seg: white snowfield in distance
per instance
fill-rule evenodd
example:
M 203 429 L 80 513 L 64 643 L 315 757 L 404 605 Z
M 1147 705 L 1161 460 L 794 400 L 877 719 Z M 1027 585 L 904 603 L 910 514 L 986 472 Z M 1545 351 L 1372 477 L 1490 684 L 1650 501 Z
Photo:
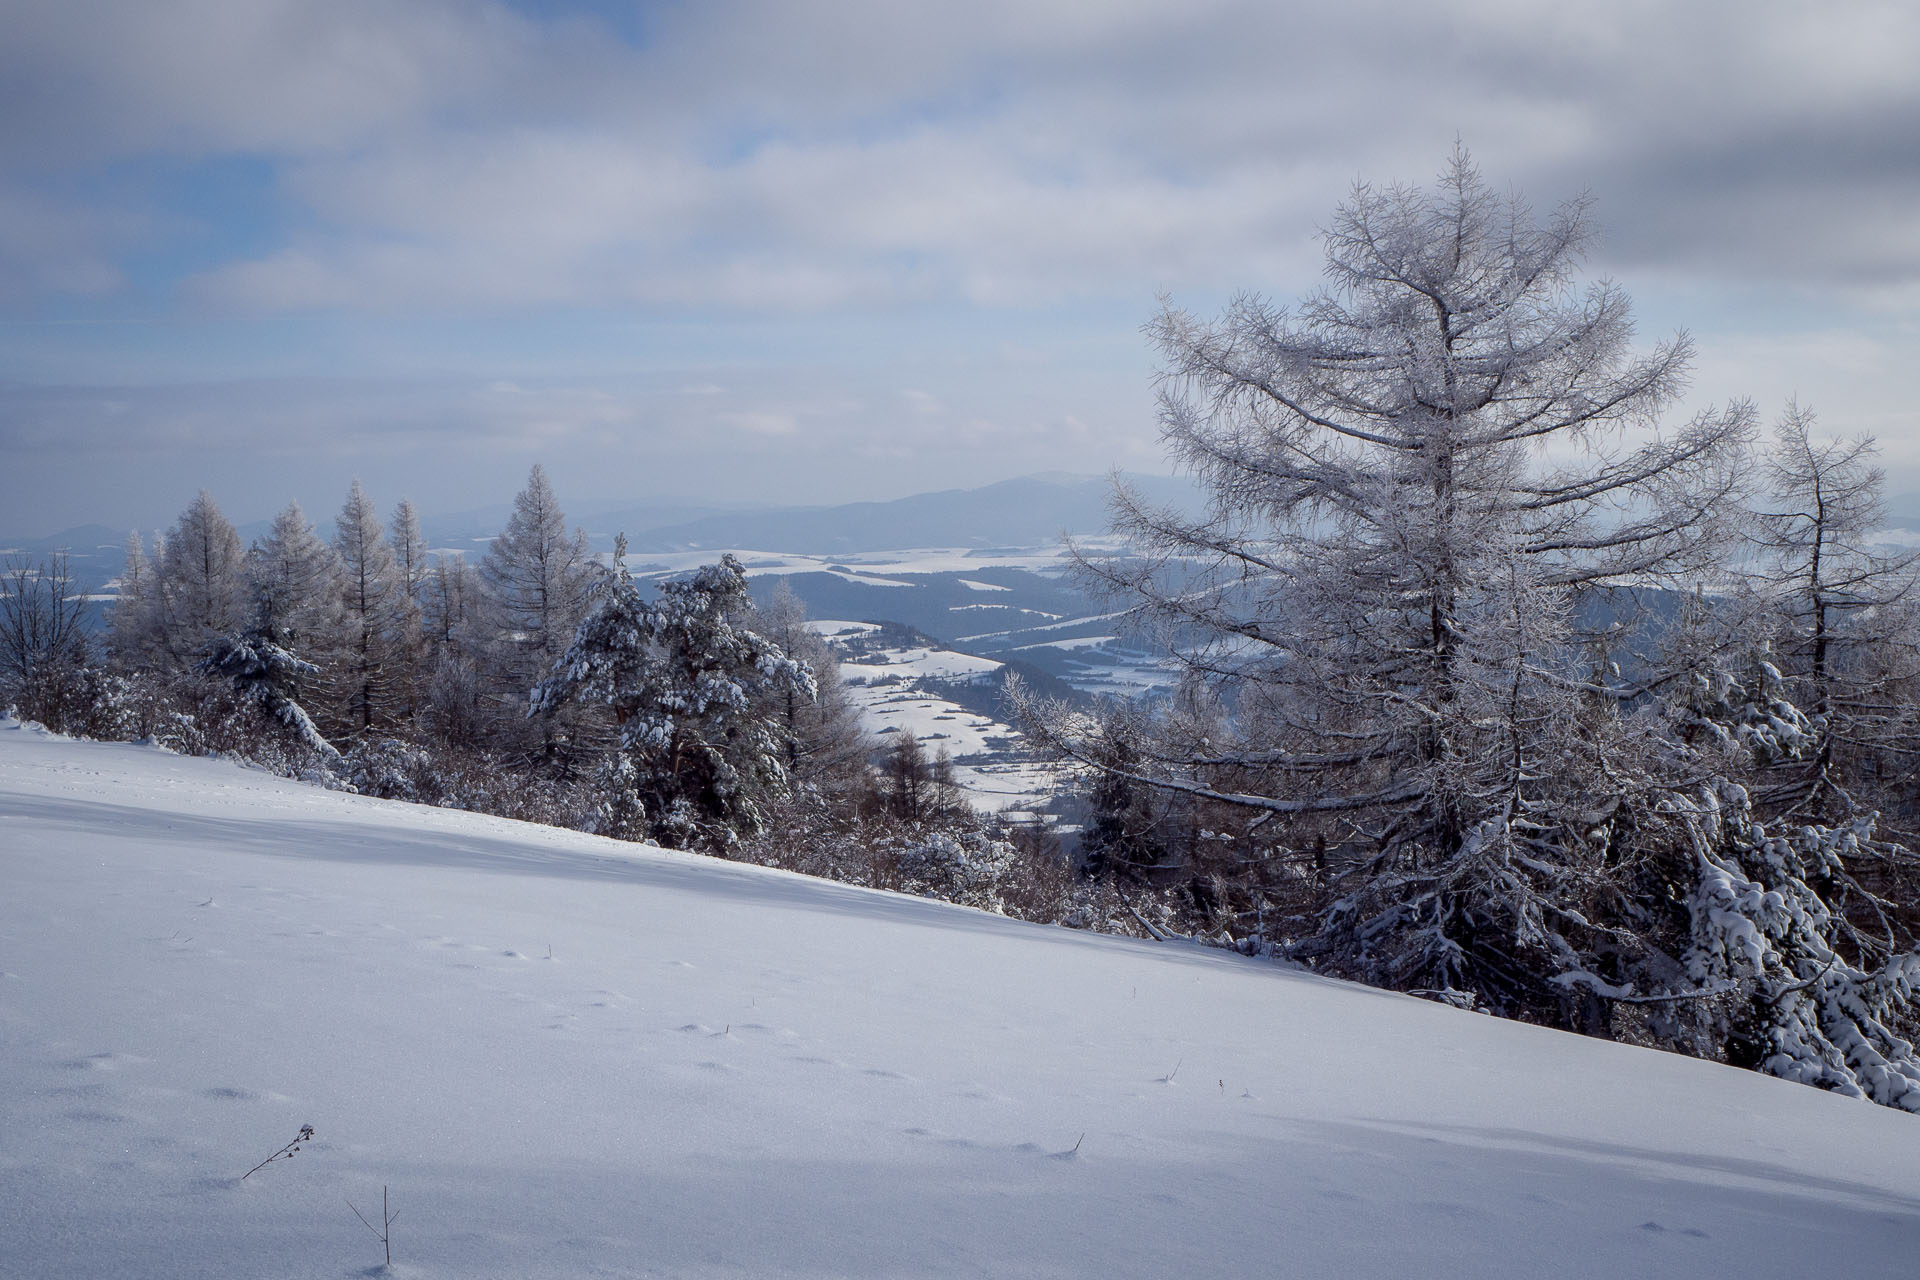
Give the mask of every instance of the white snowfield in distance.
M 883 629 L 876 624 L 835 620 L 817 620 L 808 625 L 829 641 L 869 640 L 856 657 L 842 652 L 841 676 L 860 711 L 864 727 L 885 747 L 892 733 L 911 731 L 930 757 L 944 747 L 954 763 L 954 779 L 976 810 L 1011 815 L 1035 815 L 1049 803 L 1065 783 L 1065 770 L 1060 764 L 1032 759 L 1023 735 L 1013 726 L 961 706 L 920 683 L 923 679 L 964 680 L 989 674 L 1005 665 L 995 660 L 933 646 L 874 647 L 870 638 Z
M 628 568 L 639 577 L 663 578 L 685 573 L 729 553 L 738 557 L 752 580 L 819 574 L 858 587 L 890 589 L 908 597 L 941 587 L 927 575 L 949 575 L 948 583 L 978 598 L 968 604 L 938 604 L 942 617 L 929 616 L 924 596 L 920 607 L 883 597 L 861 602 L 868 615 L 912 622 L 951 643 L 968 644 L 1006 655 L 1046 648 L 1061 650 L 1060 659 L 1046 668 L 1085 693 L 1131 698 L 1175 687 L 1181 670 L 1165 654 L 1144 650 L 1112 633 L 1112 620 L 1122 615 L 1104 611 L 1071 615 L 1030 607 L 1015 588 L 985 581 L 973 575 L 996 569 L 1018 570 L 1057 582 L 1071 577 L 1074 559 L 1068 545 L 1056 542 L 1034 547 L 970 548 L 925 548 L 826 555 L 757 549 L 715 547 L 668 553 L 633 553 Z M 1106 634 L 1067 644 L 1024 643 L 1024 637 L 1084 630 L 1091 626 Z M 1078 542 L 1080 550 L 1095 555 L 1122 554 L 1126 544 L 1107 536 Z M 826 608 L 847 607 L 843 600 Z
M 1064 544 L 1037 547 L 988 550 L 965 548 L 927 548 L 835 554 L 817 554 L 738 548 L 716 548 L 660 553 L 631 553 L 627 561 L 634 574 L 683 574 L 716 561 L 726 553 L 739 559 L 751 577 L 820 572 L 881 585 L 900 585 L 887 580 L 889 575 L 975 572 L 992 568 L 1019 568 L 1038 573 L 1066 573 L 1072 560 Z M 976 590 L 1000 590 L 990 584 L 968 584 Z
M 230 765 L 136 746 L 67 742 L 7 723 L 0 738 L 0 1275 L 45 1280 L 382 1275 L 380 1245 L 347 1209 L 377 1212 L 384 1185 L 395 1213 L 392 1275 L 476 1280 L 557 1277 L 1285 1276 L 1502 1278 L 1911 1277 L 1920 1235 L 1920 1120 L 1732 1069 L 1453 1011 L 1214 951 L 1077 934 L 939 904 L 496 819 L 326 792 Z M 294 1158 L 242 1175 L 309 1123 L 316 1134 Z

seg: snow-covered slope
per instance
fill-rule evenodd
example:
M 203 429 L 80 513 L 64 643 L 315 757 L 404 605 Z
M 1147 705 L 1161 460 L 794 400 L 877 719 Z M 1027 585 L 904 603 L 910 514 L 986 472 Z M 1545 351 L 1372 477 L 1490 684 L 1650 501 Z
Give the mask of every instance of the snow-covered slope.
M 139 747 L 68 742 L 0 726 L 0 1275 L 11 1277 L 338 1276 L 369 1273 L 381 1250 L 345 1203 L 376 1213 L 383 1183 L 391 1188 L 395 1271 L 418 1276 L 1180 1276 L 1911 1276 L 1920 1252 L 1920 1120 L 1742 1072 L 1476 1017 L 1211 951 L 1080 935 L 935 904 L 486 818 L 359 799 Z M 317 1134 L 297 1156 L 239 1176 L 309 1122 Z

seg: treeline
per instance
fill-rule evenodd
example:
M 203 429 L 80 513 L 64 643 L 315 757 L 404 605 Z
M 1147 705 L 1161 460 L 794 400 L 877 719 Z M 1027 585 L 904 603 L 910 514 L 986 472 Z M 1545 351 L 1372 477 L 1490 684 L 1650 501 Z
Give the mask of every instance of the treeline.
M 205 492 L 151 546 L 134 534 L 105 637 L 91 637 L 64 561 L 12 565 L 0 582 L 0 704 L 60 731 L 97 738 L 151 741 L 182 753 L 226 755 L 329 786 L 707 852 L 1049 920 L 1130 931 L 1143 928 L 1113 890 L 1075 877 L 1053 837 L 974 813 L 953 781 L 952 764 L 901 732 L 880 743 L 862 730 L 831 653 L 788 590 L 757 608 L 732 557 L 645 592 L 625 568 L 624 545 L 609 567 L 593 557 L 584 531 L 570 528 L 546 474 L 536 465 L 504 528 L 477 561 L 428 551 L 413 507 L 403 500 L 385 522 L 356 481 L 326 541 L 295 502 L 249 547 Z

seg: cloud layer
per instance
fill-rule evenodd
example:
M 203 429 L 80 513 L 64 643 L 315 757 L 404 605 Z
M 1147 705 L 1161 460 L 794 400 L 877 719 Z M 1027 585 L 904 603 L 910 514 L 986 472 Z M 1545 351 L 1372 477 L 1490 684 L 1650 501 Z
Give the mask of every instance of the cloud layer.
M 1348 3 L 1001 1 L 960 5 L 739 0 L 653 5 L 347 0 L 18 0 L 0 46 L 0 321 L 32 334 L 0 368 L 15 385 L 107 386 L 177 357 L 195 385 L 314 374 L 296 352 L 237 342 L 226 365 L 190 335 L 330 325 L 331 376 L 368 379 L 365 405 L 386 403 L 380 379 L 472 388 L 446 320 L 482 317 L 524 355 L 497 373 L 574 376 L 608 396 L 634 367 L 612 356 L 585 370 L 561 353 L 554 326 L 591 324 L 609 353 L 620 325 L 678 329 L 682 381 L 745 359 L 765 394 L 752 404 L 708 405 L 692 422 L 767 438 L 819 438 L 819 409 L 773 393 L 789 347 L 859 337 L 884 316 L 956 352 L 951 368 L 903 373 L 842 346 L 824 360 L 865 415 L 846 435 L 884 453 L 913 386 L 946 401 L 998 376 L 1011 393 L 1037 381 L 996 360 L 995 323 L 1051 329 L 1042 346 L 1068 386 L 1124 376 L 1141 407 L 1114 427 L 1130 450 L 1149 437 L 1145 352 L 1128 364 L 1114 353 L 1162 289 L 1202 301 L 1243 286 L 1290 295 L 1317 279 L 1314 229 L 1355 179 L 1424 181 L 1460 137 L 1494 177 L 1547 204 L 1592 189 L 1607 234 L 1594 264 L 1709 336 L 1758 315 L 1770 341 L 1790 331 L 1859 333 L 1865 348 L 1895 350 L 1920 313 L 1920 11 L 1907 4 L 1665 3 L 1553 6 L 1502 0 Z M 48 324 L 171 326 L 146 346 L 94 331 L 59 339 Z M 38 440 L 21 394 L 0 410 L 0 446 Z M 168 440 L 178 393 L 127 414 Z M 1076 413 L 1050 400 L 1040 417 L 1110 414 L 1116 395 Z M 351 333 L 370 325 L 387 339 L 357 352 Z M 1005 402 L 981 421 L 1034 417 Z

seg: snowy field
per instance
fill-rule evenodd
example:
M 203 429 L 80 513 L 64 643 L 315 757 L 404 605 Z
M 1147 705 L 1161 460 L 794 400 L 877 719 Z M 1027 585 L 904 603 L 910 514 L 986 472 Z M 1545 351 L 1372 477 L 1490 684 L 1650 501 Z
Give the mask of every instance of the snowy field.
M 393 1274 L 424 1277 L 801 1276 L 1802 1277 L 1911 1277 L 1920 1253 L 1920 1120 L 1738 1071 L 1477 1017 L 1212 951 L 1081 935 L 945 906 L 467 814 L 365 800 L 136 746 L 72 743 L 0 722 L 0 1274 L 9 1277 L 337 1277 L 379 1274 L 380 1246 L 346 1206 L 376 1213 L 383 1183 L 395 1209 Z M 240 1176 L 306 1124 L 317 1134 L 297 1156 Z
M 920 685 L 920 680 L 964 680 L 989 674 L 1004 665 L 998 661 L 939 647 L 905 646 L 873 650 L 842 660 L 841 675 L 868 731 L 884 746 L 888 735 L 903 730 L 911 731 L 930 755 L 944 747 L 954 763 L 954 780 L 974 808 L 991 813 L 1035 813 L 1043 809 L 1061 787 L 1063 770 L 1059 764 L 1027 759 L 1023 736 L 1014 727 L 961 706 Z M 875 624 L 822 619 L 809 625 L 830 640 L 869 636 L 880 630 Z
M 722 554 L 731 554 L 740 559 L 751 577 L 821 572 L 878 585 L 905 585 L 887 575 L 977 572 L 988 568 L 1019 568 L 1038 573 L 1066 573 L 1071 563 L 1071 555 L 1062 543 L 1035 547 L 1013 547 L 988 550 L 969 548 L 922 548 L 893 551 L 854 552 L 835 555 L 799 553 L 760 549 L 714 547 L 682 552 L 633 554 L 628 559 L 634 573 L 684 573 L 718 560 Z M 1004 590 L 990 584 L 970 583 L 973 589 L 983 591 Z M 1104 549 L 1109 540 L 1102 540 L 1097 544 Z

